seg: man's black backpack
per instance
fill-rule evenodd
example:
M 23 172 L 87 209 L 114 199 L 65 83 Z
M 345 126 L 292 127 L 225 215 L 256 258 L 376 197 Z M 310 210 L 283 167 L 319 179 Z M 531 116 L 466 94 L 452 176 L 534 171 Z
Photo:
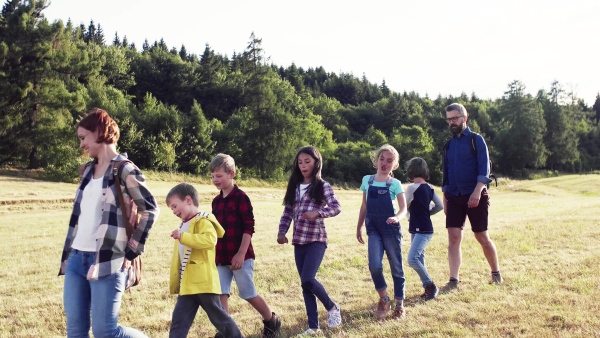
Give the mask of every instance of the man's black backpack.
M 471 132 L 471 150 L 473 154 L 473 155 L 477 160 L 477 157 L 476 138 L 479 134 L 475 132 Z M 497 188 L 498 184 L 497 179 L 493 172 L 493 164 L 490 157 L 489 162 L 490 172 L 489 177 L 495 181 Z M 447 156 L 447 153 L 449 148 L 450 140 L 449 140 L 445 143 L 444 148 L 444 158 L 448 157 Z M 489 189 L 489 184 L 488 187 Z

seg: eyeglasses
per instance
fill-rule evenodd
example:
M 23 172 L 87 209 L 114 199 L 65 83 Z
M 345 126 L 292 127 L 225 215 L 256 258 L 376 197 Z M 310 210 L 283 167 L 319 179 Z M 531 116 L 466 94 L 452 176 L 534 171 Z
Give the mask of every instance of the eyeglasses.
M 447 123 L 455 122 L 459 121 L 457 120 L 463 116 L 454 116 L 456 117 L 446 118 Z

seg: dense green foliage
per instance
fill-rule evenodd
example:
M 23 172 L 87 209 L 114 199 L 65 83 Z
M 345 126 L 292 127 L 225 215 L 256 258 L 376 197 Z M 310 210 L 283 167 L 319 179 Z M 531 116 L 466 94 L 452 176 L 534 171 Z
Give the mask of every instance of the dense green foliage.
M 0 16 L 0 164 L 24 165 L 30 168 L 43 168 L 52 177 L 68 180 L 74 176 L 76 167 L 82 160 L 73 128 L 79 117 L 92 107 L 103 107 L 118 121 L 122 134 L 118 150 L 127 152 L 140 167 L 205 175 L 210 158 L 220 151 L 233 155 L 244 176 L 279 180 L 285 177 L 297 148 L 309 144 L 317 146 L 325 158 L 324 177 L 337 182 L 358 182 L 363 175 L 373 172 L 369 154 L 383 143 L 390 143 L 399 150 L 403 162 L 413 156 L 424 157 L 431 166 L 431 182 L 440 184 L 441 148 L 450 135 L 444 116 L 444 107 L 453 102 L 463 103 L 470 113 L 469 126 L 486 137 L 496 172 L 512 176 L 526 176 L 530 170 L 540 169 L 580 172 L 600 169 L 600 95 L 591 108 L 572 93 L 565 93 L 558 82 L 552 82 L 550 91 L 540 90 L 536 97 L 525 93 L 525 85 L 517 80 L 508 84 L 506 92 L 497 100 L 481 100 L 475 94 L 435 98 L 421 97 L 415 93 L 392 92 L 383 81 L 380 86 L 354 74 L 332 74 L 321 67 L 305 69 L 291 65 L 286 68 L 268 63 L 261 48 L 261 40 L 252 34 L 246 50 L 230 56 L 218 54 L 207 45 L 201 55 L 192 54 L 183 46 L 169 49 L 165 41 L 145 42 L 140 51 L 116 34 L 108 46 L 100 24 L 74 26 L 60 21 L 49 23 L 42 13 L 48 1 L 7 0 Z M 405 179 L 401 168 L 395 176 Z

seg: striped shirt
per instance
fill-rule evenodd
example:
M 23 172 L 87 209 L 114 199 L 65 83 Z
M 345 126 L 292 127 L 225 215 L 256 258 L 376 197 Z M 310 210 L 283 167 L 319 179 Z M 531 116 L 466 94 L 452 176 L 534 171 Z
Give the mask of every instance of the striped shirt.
M 293 220 L 294 223 L 292 245 L 303 245 L 315 242 L 320 242 L 327 243 L 327 236 L 323 218 L 333 217 L 337 215 L 341 212 L 341 208 L 332 188 L 329 183 L 323 180 L 324 201 L 319 204 L 310 199 L 310 187 L 300 196 L 299 185 L 296 190 L 296 196 L 294 206 L 286 205 L 280 220 L 279 229 L 279 234 L 286 234 Z M 311 211 L 318 211 L 320 216 L 313 221 L 309 221 L 301 218 L 302 214 Z
M 128 242 L 125 226 L 122 217 L 121 208 L 117 206 L 118 200 L 113 172 L 113 168 L 116 163 L 128 159 L 125 153 L 117 156 L 112 160 L 105 173 L 102 182 L 103 203 L 101 220 L 97 235 L 96 248 L 96 262 L 91 266 L 87 277 L 92 280 L 111 275 L 119 271 L 125 258 L 131 260 L 143 253 L 145 244 L 151 228 L 158 218 L 159 212 L 158 204 L 152 194 L 145 185 L 145 178 L 137 166 L 130 162 L 123 164 L 121 168 L 121 184 L 124 185 L 123 192 L 125 203 L 133 200 L 137 207 L 140 216 L 139 224 Z M 74 237 L 77 231 L 78 221 L 81 211 L 81 203 L 83 191 L 88 183 L 93 179 L 94 167 L 97 162 L 96 158 L 84 171 L 81 182 L 76 193 L 72 214 L 70 218 L 68 230 L 62 253 L 59 275 L 63 275 Z

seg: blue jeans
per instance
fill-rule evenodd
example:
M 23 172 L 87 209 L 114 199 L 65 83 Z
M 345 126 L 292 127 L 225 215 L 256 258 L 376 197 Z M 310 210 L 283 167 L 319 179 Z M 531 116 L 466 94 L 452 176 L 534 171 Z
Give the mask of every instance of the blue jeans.
M 387 289 L 387 285 L 383 273 L 383 256 L 385 251 L 389 262 L 394 286 L 394 299 L 404 299 L 405 295 L 404 288 L 405 280 L 402 262 L 401 247 L 401 235 L 399 230 L 399 226 L 390 224 L 385 226 L 389 227 L 389 231 L 383 234 L 379 231 L 371 230 L 367 223 L 368 245 L 368 254 L 369 268 L 373 282 L 377 291 L 381 291 Z
M 324 256 L 326 248 L 326 244 L 321 242 L 314 242 L 304 245 L 296 245 L 294 248 L 295 260 L 298 272 L 300 276 L 303 296 L 305 304 L 309 328 L 314 329 L 319 329 L 318 312 L 316 298 L 320 300 L 324 307 L 329 311 L 335 306 L 334 302 L 330 299 L 325 289 L 321 283 L 316 280 L 316 274 Z
M 429 242 L 433 236 L 433 233 L 428 234 L 412 233 L 411 236 L 411 246 L 408 255 L 408 262 L 409 266 L 415 270 L 419 276 L 421 280 L 424 287 L 433 282 L 429 274 L 425 265 L 425 249 Z
M 95 262 L 96 252 L 84 252 L 73 249 L 68 257 L 65 273 L 63 299 L 67 322 L 67 337 L 89 337 L 90 319 L 94 337 L 119 337 L 148 338 L 146 335 L 135 329 L 117 325 L 118 319 L 127 273 L 122 270 L 115 274 L 95 280 L 87 280 L 87 273 L 90 267 Z

